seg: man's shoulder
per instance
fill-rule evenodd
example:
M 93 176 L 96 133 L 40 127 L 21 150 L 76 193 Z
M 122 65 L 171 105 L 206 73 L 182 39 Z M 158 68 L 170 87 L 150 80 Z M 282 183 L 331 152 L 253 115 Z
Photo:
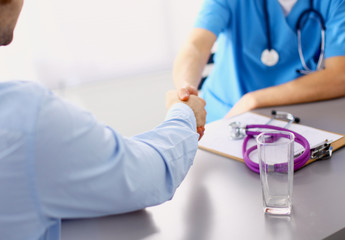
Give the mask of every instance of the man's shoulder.
M 48 89 L 44 87 L 39 84 L 32 82 L 18 81 L 0 82 L 0 111 L 2 112 L 2 116 L 0 118 L 0 128 L 21 129 L 25 131 L 29 131 L 34 126 L 37 114 L 44 98 L 44 97 L 50 93 Z
M 41 95 L 49 90 L 43 86 L 37 83 L 29 81 L 8 81 L 6 82 L 1 82 L 0 85 L 0 95 L 22 94 L 27 95 L 25 94 L 36 95 Z
M 0 96 L 1 102 L 11 105 L 16 104 L 22 105 L 23 107 L 34 104 L 39 104 L 39 102 L 45 95 L 50 94 L 50 90 L 43 86 L 39 84 L 34 82 L 24 81 L 10 81 L 8 82 L 4 82 L 0 83 Z

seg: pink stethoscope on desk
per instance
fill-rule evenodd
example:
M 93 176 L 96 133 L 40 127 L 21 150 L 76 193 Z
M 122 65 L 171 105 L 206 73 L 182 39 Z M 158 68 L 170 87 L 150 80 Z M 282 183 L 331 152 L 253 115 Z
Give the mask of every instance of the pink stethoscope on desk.
M 291 130 L 287 129 L 293 122 L 299 123 L 299 118 L 294 117 L 292 114 L 284 112 L 276 111 L 272 111 L 272 118 L 268 123 L 264 124 L 250 124 L 252 125 L 241 126 L 239 122 L 232 122 L 229 124 L 231 133 L 231 139 L 236 140 L 244 138 L 242 149 L 243 158 L 246 165 L 253 171 L 260 174 L 260 169 L 259 164 L 251 160 L 249 156 L 253 151 L 257 149 L 257 146 L 255 145 L 247 149 L 247 147 L 249 140 L 254 138 L 265 130 L 270 130 L 287 131 L 293 133 L 295 136 L 295 142 L 299 143 L 304 149 L 302 153 L 295 155 L 294 164 L 294 169 L 295 171 L 301 168 L 306 164 L 309 159 L 323 159 L 330 158 L 332 154 L 332 148 L 326 139 L 326 141 L 315 148 L 311 149 L 309 143 L 306 138 L 299 134 Z M 275 119 L 288 120 L 289 122 L 283 127 L 268 125 Z M 287 168 L 287 164 L 281 163 L 283 164 L 275 164 L 274 167 L 277 171 L 282 168 L 282 171 Z M 278 134 L 277 137 L 284 137 L 284 134 Z

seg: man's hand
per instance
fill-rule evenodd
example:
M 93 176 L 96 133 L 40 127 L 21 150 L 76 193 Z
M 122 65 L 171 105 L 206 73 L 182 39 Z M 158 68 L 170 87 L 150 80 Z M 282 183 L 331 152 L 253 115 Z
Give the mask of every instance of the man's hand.
M 166 103 L 167 109 L 168 109 L 175 104 L 181 102 L 189 106 L 193 111 L 195 115 L 197 126 L 197 133 L 200 135 L 199 140 L 200 140 L 204 133 L 205 129 L 206 118 L 206 114 L 205 105 L 206 105 L 205 101 L 201 98 L 193 94 L 188 96 L 188 100 L 184 100 L 184 101 L 180 100 L 179 96 L 177 91 L 173 90 L 170 90 L 166 95 Z

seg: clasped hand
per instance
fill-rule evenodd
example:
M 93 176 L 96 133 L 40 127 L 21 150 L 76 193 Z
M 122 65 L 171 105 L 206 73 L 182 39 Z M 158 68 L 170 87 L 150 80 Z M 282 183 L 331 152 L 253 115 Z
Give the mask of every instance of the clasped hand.
M 205 101 L 201 98 L 197 96 L 197 90 L 195 89 L 191 89 L 192 92 L 189 92 L 188 89 L 184 89 L 180 91 L 173 90 L 169 91 L 166 96 L 166 105 L 168 109 L 173 105 L 176 103 L 181 102 L 187 105 L 193 110 L 196 120 L 197 128 L 197 132 L 199 135 L 199 140 L 200 140 L 204 133 L 205 129 L 206 118 Z M 181 98 L 181 95 L 185 96 Z

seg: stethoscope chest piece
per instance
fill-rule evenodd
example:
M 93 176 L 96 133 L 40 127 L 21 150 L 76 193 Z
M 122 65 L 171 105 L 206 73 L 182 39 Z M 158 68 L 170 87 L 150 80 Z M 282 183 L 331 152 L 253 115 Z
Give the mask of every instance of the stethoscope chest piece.
M 261 59 L 262 63 L 266 65 L 267 66 L 272 66 L 276 65 L 279 60 L 279 54 L 273 49 L 266 49 L 262 52 Z
M 240 122 L 232 122 L 229 124 L 230 130 L 230 138 L 231 140 L 235 140 L 244 139 L 245 138 L 247 134 L 246 133 L 246 128 L 241 126 Z

